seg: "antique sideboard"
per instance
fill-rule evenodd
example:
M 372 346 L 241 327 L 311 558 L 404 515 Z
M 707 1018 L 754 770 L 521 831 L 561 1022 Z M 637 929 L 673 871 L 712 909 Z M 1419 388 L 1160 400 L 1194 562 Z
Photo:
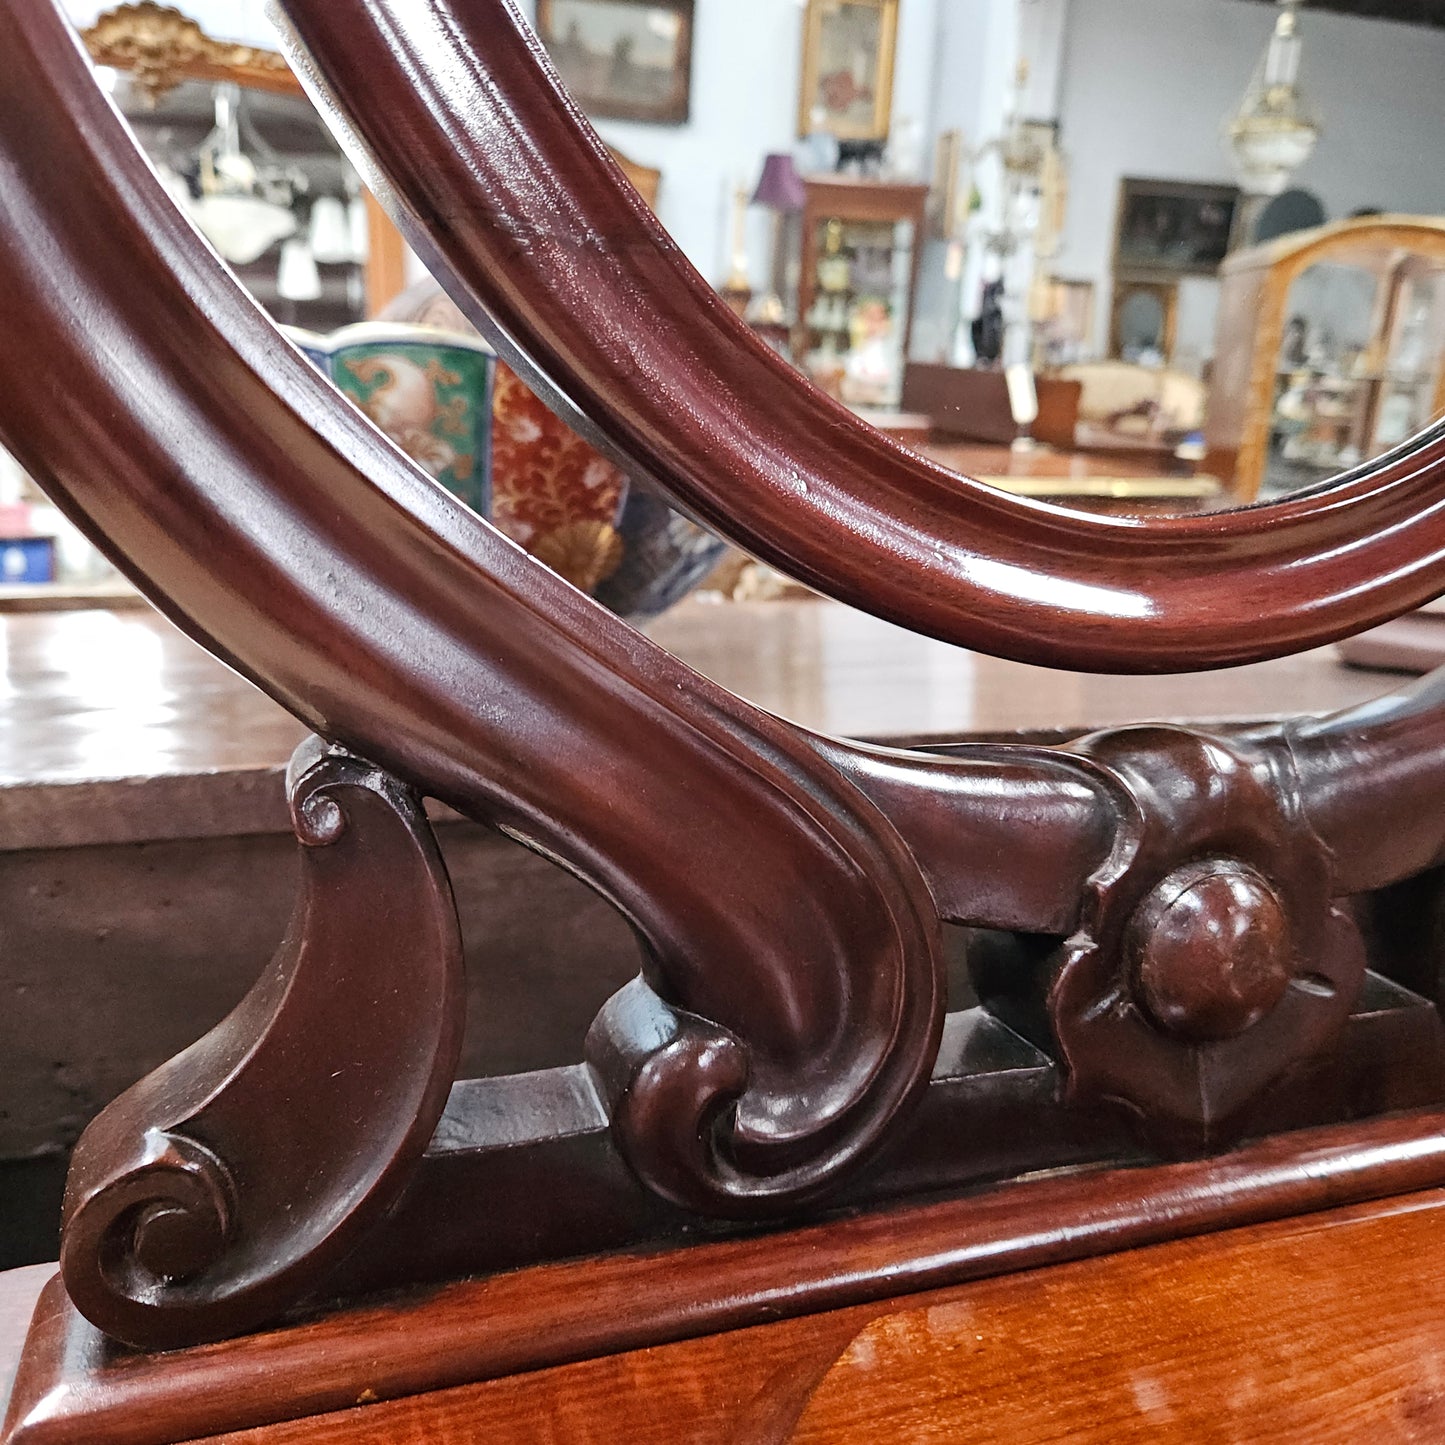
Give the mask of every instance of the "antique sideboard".
M 1435 1231 L 1445 1192 L 1445 1037 L 1439 1014 L 1445 801 L 1445 677 L 1324 717 L 1213 727 L 1139 723 L 1064 742 L 873 747 L 788 724 L 712 683 L 565 584 L 420 474 L 286 343 L 197 238 L 133 148 L 53 0 L 1 0 L 0 439 L 168 618 L 309 727 L 285 780 L 301 878 L 291 929 L 234 1013 L 99 1114 L 73 1154 L 58 1267 L 0 1278 L 3 1442 L 661 1441 L 1438 1439 L 1445 1407 Z M 944 641 L 1052 667 L 1140 673 L 1229 666 L 1300 651 L 1386 620 L 1445 592 L 1445 429 L 1437 427 L 1329 487 L 1266 508 L 1147 520 L 1077 514 L 964 483 L 871 430 L 795 376 L 697 278 L 572 105 L 510 0 L 279 0 L 291 61 L 405 236 L 513 367 L 628 471 L 749 551 L 836 598 Z M 458 912 L 423 800 L 436 799 L 589 884 L 638 938 L 643 967 L 603 1004 L 574 1063 L 530 1073 L 457 1081 L 464 997 Z M 965 979 L 949 981 L 944 929 L 964 929 Z

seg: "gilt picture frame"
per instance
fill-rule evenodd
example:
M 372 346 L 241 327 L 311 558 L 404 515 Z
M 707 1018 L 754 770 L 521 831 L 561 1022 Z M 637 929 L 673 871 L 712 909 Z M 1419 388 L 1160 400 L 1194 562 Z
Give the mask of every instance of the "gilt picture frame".
M 885 141 L 889 133 L 900 0 L 809 0 L 805 14 L 798 126 L 800 137 L 823 131 L 842 141 Z
M 691 112 L 691 71 L 695 0 L 537 0 L 537 32 L 572 96 L 587 116 L 668 125 L 686 124 Z

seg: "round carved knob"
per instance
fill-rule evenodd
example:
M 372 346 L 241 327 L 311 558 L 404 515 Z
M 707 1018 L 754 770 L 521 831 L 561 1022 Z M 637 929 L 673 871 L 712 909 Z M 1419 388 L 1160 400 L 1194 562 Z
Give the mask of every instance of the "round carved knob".
M 1291 979 L 1288 919 L 1281 901 L 1269 882 L 1253 867 L 1226 859 L 1188 864 L 1167 876 L 1142 903 L 1131 922 L 1128 942 L 1138 999 L 1157 1024 L 1170 1032 L 1194 1041 L 1219 1040 L 1240 1034 L 1264 1017 L 1281 999 Z

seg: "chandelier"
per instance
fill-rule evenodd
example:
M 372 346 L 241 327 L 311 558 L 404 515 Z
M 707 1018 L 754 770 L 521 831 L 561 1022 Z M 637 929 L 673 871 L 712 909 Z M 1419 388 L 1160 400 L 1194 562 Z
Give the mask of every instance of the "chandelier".
M 1238 110 L 1226 122 L 1225 132 L 1244 191 L 1253 196 L 1276 196 L 1285 189 L 1293 172 L 1310 157 L 1320 136 L 1320 126 L 1302 98 L 1298 84 L 1301 48 L 1298 13 L 1300 0 L 1279 0 L 1280 10 L 1269 44 Z

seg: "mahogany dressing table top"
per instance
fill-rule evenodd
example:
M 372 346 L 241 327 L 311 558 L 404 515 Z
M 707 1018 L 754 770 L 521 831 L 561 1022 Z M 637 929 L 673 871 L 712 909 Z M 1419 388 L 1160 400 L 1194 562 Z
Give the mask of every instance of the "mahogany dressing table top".
M 0 649 L 5 660 L 0 695 L 0 833 L 6 848 L 47 847 L 286 829 L 281 774 L 305 728 L 278 706 L 147 608 L 0 615 Z M 649 624 L 650 636 L 704 674 L 773 713 L 830 735 L 932 741 L 965 736 L 1035 734 L 1061 738 L 1142 718 L 1196 722 L 1251 721 L 1297 711 L 1325 713 L 1377 697 L 1393 684 L 1388 676 L 1349 669 L 1327 648 L 1230 670 L 1172 676 L 1113 677 L 1054 671 L 957 649 L 829 601 L 713 602 L 694 598 Z

